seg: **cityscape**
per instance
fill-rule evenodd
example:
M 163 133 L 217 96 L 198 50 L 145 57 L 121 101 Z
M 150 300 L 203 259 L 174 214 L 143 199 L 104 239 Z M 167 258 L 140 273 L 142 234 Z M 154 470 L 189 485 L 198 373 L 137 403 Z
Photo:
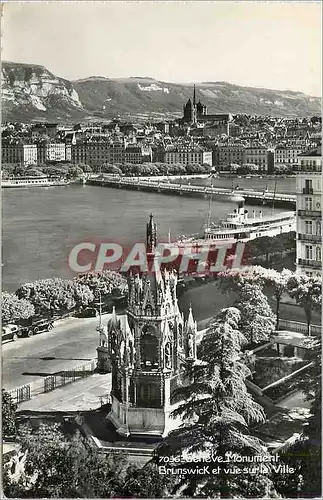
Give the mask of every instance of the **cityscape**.
M 61 4 L 66 17 L 57 27 L 62 37 L 45 40 L 43 53 L 40 15 L 45 27 L 62 17 L 56 5 L 17 4 L 5 6 L 4 21 L 7 25 L 2 66 L 1 183 L 3 204 L 2 283 L 2 492 L 7 498 L 319 498 L 321 494 L 321 452 L 322 134 L 321 99 L 309 94 L 316 88 L 306 76 L 306 58 L 287 66 L 284 78 L 284 60 L 294 54 L 300 41 L 296 31 L 307 34 L 306 15 L 313 20 L 313 33 L 302 42 L 312 51 L 321 28 L 315 21 L 321 8 L 320 3 L 283 5 L 272 2 L 200 2 L 200 7 L 179 2 L 152 4 L 113 2 Z M 250 65 L 248 79 L 234 68 L 209 76 L 207 43 L 196 68 L 186 58 L 192 40 L 185 35 L 194 27 L 195 43 L 209 42 L 219 21 L 231 38 L 226 47 L 231 57 L 251 61 L 259 53 L 266 60 L 267 35 L 275 33 L 278 14 L 285 23 L 284 47 L 276 40 L 269 46 L 276 55 L 277 74 L 268 72 L 263 60 L 258 62 L 263 74 Z M 90 48 L 83 61 L 75 48 L 85 25 L 94 48 L 105 47 L 104 57 L 111 70 L 103 72 L 100 52 L 94 77 Z M 138 72 L 133 70 L 132 48 L 127 41 L 130 17 L 143 29 L 136 40 Z M 169 18 L 169 35 L 181 33 L 184 41 L 172 46 L 166 37 L 160 46 L 158 19 Z M 120 29 L 119 46 L 129 49 L 122 60 L 110 53 L 117 25 Z M 166 70 L 181 53 L 186 85 L 177 69 L 170 78 Z M 25 45 L 18 35 L 19 25 L 29 36 L 34 63 L 26 56 Z M 149 77 L 113 77 L 117 73 L 149 74 L 155 67 L 157 79 Z M 74 47 L 74 54 L 62 79 L 59 67 Z M 252 15 L 264 24 L 258 49 L 252 40 L 260 34 Z M 233 32 L 242 37 L 249 33 L 250 41 L 240 49 Z M 166 72 L 163 76 L 153 51 L 157 46 Z M 226 69 L 226 60 L 214 41 L 213 51 Z M 300 91 L 291 86 L 293 70 L 299 76 Z M 143 8 L 156 29 L 142 20 Z M 62 42 L 67 52 L 56 57 Z M 222 78 L 236 78 L 237 84 L 226 83 Z M 195 23 L 205 18 L 204 30 Z M 74 39 L 70 41 L 69 26 L 73 26 Z M 214 38 L 220 43 L 222 30 Z

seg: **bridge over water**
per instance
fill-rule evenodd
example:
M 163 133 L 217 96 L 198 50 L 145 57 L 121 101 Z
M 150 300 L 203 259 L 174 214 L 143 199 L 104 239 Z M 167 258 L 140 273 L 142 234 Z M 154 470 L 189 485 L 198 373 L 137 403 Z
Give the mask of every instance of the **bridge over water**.
M 91 178 L 86 182 L 91 185 L 96 185 L 106 187 L 140 190 L 145 191 L 154 192 L 171 195 L 178 195 L 209 198 L 212 194 L 216 200 L 217 197 L 226 198 L 236 195 L 240 195 L 244 197 L 247 203 L 258 205 L 271 205 L 286 207 L 295 207 L 296 203 L 296 195 L 276 193 L 268 191 L 240 190 L 233 191 L 229 189 L 212 186 L 206 186 L 187 184 L 176 183 L 168 181 L 156 180 L 151 180 L 136 178 L 127 178 L 109 177 Z

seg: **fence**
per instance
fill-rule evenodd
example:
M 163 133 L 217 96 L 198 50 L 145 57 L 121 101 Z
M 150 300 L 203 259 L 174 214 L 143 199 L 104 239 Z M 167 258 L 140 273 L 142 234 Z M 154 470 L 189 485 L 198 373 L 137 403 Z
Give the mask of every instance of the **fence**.
M 278 329 L 281 330 L 294 331 L 292 332 L 302 333 L 306 335 L 307 335 L 307 324 L 305 323 L 298 322 L 281 319 L 279 322 L 279 326 Z M 315 325 L 311 324 L 310 329 L 311 336 L 312 335 L 320 335 L 321 333 L 322 327 L 319 325 Z
M 30 384 L 26 384 L 26 385 L 20 387 L 9 391 L 8 392 L 15 403 L 18 404 L 24 401 L 27 401 L 31 399 L 31 389 Z
M 90 375 L 94 372 L 96 366 L 93 360 L 88 363 L 81 365 L 69 370 L 63 371 L 59 373 L 49 376 L 44 379 L 44 393 L 49 392 L 55 389 L 76 381 L 77 379 L 84 378 Z
M 17 404 L 30 400 L 33 397 L 40 394 L 49 392 L 55 389 L 66 385 L 75 381 L 86 377 L 92 375 L 96 367 L 96 360 L 92 360 L 84 364 L 77 366 L 67 370 L 63 370 L 59 372 L 40 379 L 20 387 L 6 391 L 9 393 L 13 401 Z

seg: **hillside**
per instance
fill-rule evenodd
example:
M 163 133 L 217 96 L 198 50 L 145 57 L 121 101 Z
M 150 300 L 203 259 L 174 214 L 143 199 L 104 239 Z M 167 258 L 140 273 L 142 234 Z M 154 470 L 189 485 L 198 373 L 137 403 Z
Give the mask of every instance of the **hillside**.
M 192 84 L 177 84 L 157 81 L 149 77 L 139 77 L 111 79 L 100 76 L 94 76 L 72 82 L 54 75 L 43 66 L 8 62 L 2 62 L 2 121 L 21 121 L 50 120 L 74 121 L 94 118 L 109 119 L 117 116 L 143 118 L 158 118 L 177 117 L 182 115 L 183 105 L 192 94 Z M 208 107 L 209 113 L 224 112 L 280 116 L 310 116 L 321 113 L 321 100 L 317 97 L 312 97 L 300 92 L 282 91 L 239 86 L 224 82 L 205 82 L 196 84 L 197 96 Z

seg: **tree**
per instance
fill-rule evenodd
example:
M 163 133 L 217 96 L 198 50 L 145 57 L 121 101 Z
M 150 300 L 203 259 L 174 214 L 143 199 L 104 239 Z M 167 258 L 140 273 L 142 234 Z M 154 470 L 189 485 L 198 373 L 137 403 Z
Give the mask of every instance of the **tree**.
M 16 166 L 15 167 L 14 172 L 14 176 L 20 177 L 26 175 L 26 171 L 24 167 L 19 165 L 18 165 Z
M 2 388 L 2 433 L 4 437 L 10 437 L 15 436 L 17 431 L 16 426 L 16 421 L 15 421 L 17 405 L 13 401 L 11 395 Z
M 295 274 L 288 279 L 287 290 L 291 298 L 295 298 L 298 305 L 304 308 L 307 322 L 307 334 L 310 335 L 310 329 L 312 318 L 312 314 L 313 310 L 321 310 L 322 292 L 322 278 Z
M 253 274 L 259 278 L 256 282 L 260 285 L 265 285 L 269 287 L 273 290 L 276 302 L 276 330 L 278 330 L 279 322 L 280 307 L 281 301 L 283 295 L 287 290 L 287 286 L 289 279 L 293 276 L 293 272 L 287 269 L 284 269 L 280 272 L 273 269 L 267 269 L 260 266 L 254 266 L 252 269 Z
M 21 496 L 26 496 L 34 498 L 92 498 L 109 498 L 121 495 L 127 463 L 126 456 L 119 454 L 102 454 L 88 445 L 87 441 L 77 433 L 71 438 L 66 438 L 59 425 L 41 425 L 35 432 L 29 426 L 21 429 L 20 436 L 21 452 L 25 454 L 24 471 L 16 485 L 10 476 L 10 471 L 6 471 L 9 477 L 6 483 L 6 495 L 10 496 L 12 489 L 17 496 L 17 489 L 20 489 Z
M 106 270 L 101 272 L 91 272 L 78 275 L 74 280 L 78 283 L 89 287 L 93 294 L 94 292 L 100 291 L 102 295 L 122 295 L 126 294 L 128 290 L 127 281 L 119 272 L 110 270 Z
M 45 174 L 52 177 L 66 177 L 68 172 L 67 172 L 66 168 L 65 168 L 61 166 L 47 166 L 47 167 L 43 169 L 44 174 Z
M 170 495 L 171 489 L 174 485 L 174 480 L 170 477 L 159 474 L 158 468 L 154 462 L 150 460 L 144 467 L 140 468 L 136 466 L 130 466 L 127 471 L 124 484 L 122 490 L 122 497 L 143 498 L 164 498 Z
M 263 270 L 265 269 L 260 266 L 252 266 L 248 267 L 240 268 L 237 269 L 233 268 L 227 271 L 218 273 L 217 277 L 217 281 L 222 290 L 229 295 L 232 291 L 233 292 L 240 295 L 242 289 L 244 285 L 248 283 L 252 285 L 256 285 L 263 289 L 265 282 L 264 273 Z
M 82 175 L 83 175 L 83 171 L 81 167 L 74 165 L 70 165 L 68 168 L 67 174 L 70 179 L 74 179 Z
M 122 175 L 122 170 L 118 167 L 114 165 L 106 164 L 105 164 L 101 166 L 101 172 L 106 173 L 111 173 L 117 175 Z
M 90 173 L 92 172 L 92 168 L 89 165 L 82 163 L 78 164 L 77 166 L 82 169 L 83 173 Z
M 240 296 L 234 305 L 240 311 L 241 315 L 239 326 L 241 331 L 251 344 L 260 342 L 269 339 L 271 335 L 275 330 L 275 318 L 266 297 L 259 286 L 255 284 L 246 283 L 240 287 Z
M 203 475 L 187 474 L 180 475 L 176 490 L 187 496 L 226 497 L 236 497 L 265 496 L 272 487 L 271 480 L 259 473 L 256 477 L 249 474 L 227 474 L 225 469 L 233 456 L 268 456 L 265 448 L 259 439 L 251 435 L 248 428 L 249 424 L 264 421 L 264 411 L 252 398 L 246 389 L 245 380 L 250 373 L 243 361 L 241 346 L 246 340 L 238 329 L 240 314 L 236 308 L 229 308 L 221 311 L 213 321 L 201 343 L 198 363 L 188 365 L 186 371 L 186 383 L 173 392 L 173 401 L 178 403 L 177 409 L 173 411 L 173 416 L 181 416 L 183 423 L 179 428 L 171 432 L 156 449 L 155 460 L 159 463 L 162 456 L 188 456 L 186 463 L 171 463 L 174 469 L 203 467 L 205 463 L 201 456 L 201 452 L 226 458 L 228 463 L 218 462 L 218 471 L 217 475 L 207 473 Z M 233 462 L 241 472 L 243 468 L 239 462 Z
M 32 167 L 30 168 L 28 167 L 25 173 L 27 176 L 34 177 L 43 177 L 46 175 L 38 168 Z
M 2 166 L 1 173 L 1 178 L 4 179 L 8 179 L 13 177 L 14 173 L 14 168 L 9 165 L 7 166 Z
M 8 292 L 2 292 L 2 305 L 1 309 L 2 317 L 2 323 L 14 322 L 18 322 L 23 319 L 27 319 L 35 314 L 35 310 L 33 304 L 28 300 L 24 298 L 19 299 L 16 295 Z
M 74 280 L 65 280 L 58 278 L 51 279 L 45 279 L 22 285 L 16 292 L 17 297 L 29 300 L 34 305 L 36 312 L 40 314 L 46 312 L 52 311 L 65 312 L 71 311 L 76 308 L 82 308 L 86 306 L 94 300 L 93 294 L 89 287 L 81 283 Z

